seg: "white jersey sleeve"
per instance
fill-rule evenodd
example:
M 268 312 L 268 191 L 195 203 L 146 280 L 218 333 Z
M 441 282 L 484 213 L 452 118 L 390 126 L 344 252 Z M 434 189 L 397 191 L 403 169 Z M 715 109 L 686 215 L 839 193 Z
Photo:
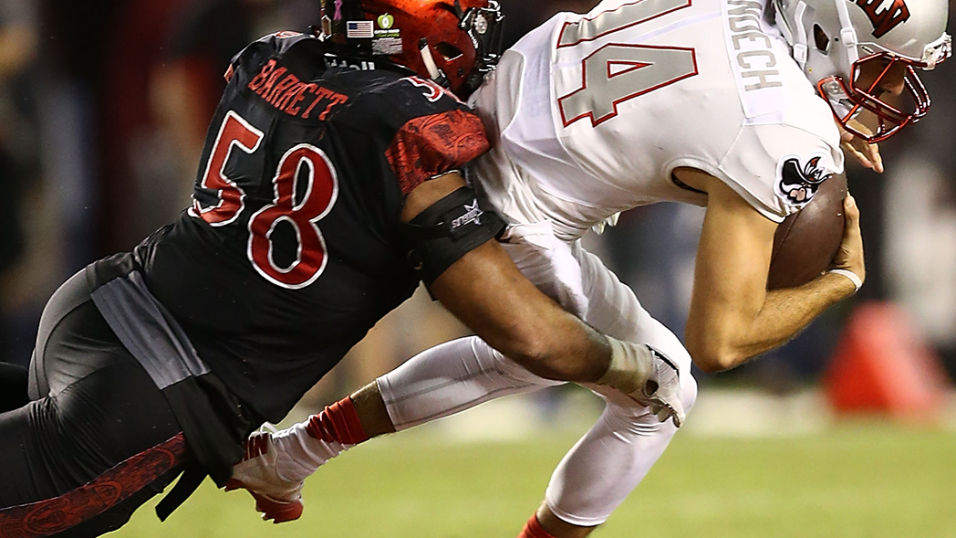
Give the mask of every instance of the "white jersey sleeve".
M 730 150 L 720 163 L 715 174 L 762 214 L 775 222 L 779 222 L 808 204 L 821 184 L 832 176 L 843 172 L 844 162 L 842 149 L 831 145 L 819 136 L 786 124 L 749 125 L 742 129 Z

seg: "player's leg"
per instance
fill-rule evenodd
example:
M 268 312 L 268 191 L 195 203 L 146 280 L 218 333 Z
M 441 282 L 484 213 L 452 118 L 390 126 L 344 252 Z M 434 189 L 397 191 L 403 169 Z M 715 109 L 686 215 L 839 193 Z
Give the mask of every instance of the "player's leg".
M 500 354 L 479 339 L 472 337 L 447 343 L 424 352 L 378 380 L 379 395 L 369 388 L 367 394 L 380 421 L 383 404 L 392 427 L 400 430 L 456 413 L 497 397 L 535 390 L 560 383 L 535 376 Z M 599 329 L 622 339 L 649 343 L 678 362 L 683 373 L 683 384 L 696 391 L 689 373 L 689 357 L 671 333 L 654 321 L 640 306 L 634 294 L 596 259 L 577 247 L 556 240 L 546 223 L 512 228 L 507 249 L 523 273 L 543 291 Z M 277 519 L 300 513 L 299 494 L 302 480 L 327 461 L 356 442 L 356 438 L 344 439 L 337 432 L 352 432 L 348 427 L 324 429 L 332 432 L 328 437 L 313 435 L 316 430 L 304 423 L 269 437 L 281 443 L 277 450 L 267 450 L 268 438 L 251 439 L 248 460 L 234 470 L 250 490 L 272 497 L 259 502 L 260 511 L 276 513 Z M 616 430 L 605 427 L 608 421 L 624 423 L 622 430 L 645 430 L 646 424 L 661 424 L 646 408 L 622 394 L 606 388 L 613 402 L 591 436 L 599 439 L 617 434 Z M 364 423 L 352 400 L 346 399 L 308 421 L 320 420 L 334 424 Z M 659 452 L 640 447 L 647 457 L 632 464 L 637 469 L 646 458 L 645 472 L 660 454 L 673 432 L 662 428 L 656 438 L 661 445 Z M 623 495 L 615 492 L 614 500 L 599 499 L 595 501 L 610 507 L 608 514 L 638 482 L 644 473 L 635 471 L 636 478 L 626 480 Z M 606 515 L 575 517 L 575 500 L 568 511 L 558 511 L 575 525 L 589 525 L 590 518 L 602 523 Z M 658 327 L 671 339 L 652 338 L 651 332 L 641 327 Z M 613 477 L 613 473 L 603 472 L 596 480 Z M 294 506 L 270 506 L 271 500 Z M 687 404 L 692 404 L 693 397 L 685 397 Z M 633 449 L 624 456 L 633 459 Z
M 546 387 L 559 385 L 563 382 L 546 379 L 532 374 L 495 350 L 478 337 L 466 337 L 434 347 L 418 355 L 376 381 L 391 422 L 397 432 L 469 409 L 485 402 L 505 396 L 536 391 Z
M 188 452 L 178 423 L 149 376 L 117 340 L 89 298 L 89 290 L 82 275 L 64 284 L 49 302 L 40 323 L 37 347 L 31 367 L 31 390 L 34 402 L 0 416 L 0 526 L 21 537 L 49 536 L 80 537 L 97 536 L 125 524 L 133 510 L 158 492 L 175 477 Z
M 639 483 L 662 454 L 677 431 L 672 421 L 660 422 L 642 405 L 607 387 L 589 386 L 607 402 L 601 418 L 568 453 L 556 469 L 546 492 L 545 506 L 539 513 L 553 516 L 551 525 L 541 522 L 556 538 L 568 538 L 587 535 L 574 529 L 592 527 L 603 523 Z M 682 349 L 673 334 L 660 324 L 650 330 L 660 333 L 645 340 L 671 357 L 680 356 Z M 683 392 L 682 402 L 686 411 L 691 408 L 696 398 L 696 384 L 689 375 L 681 379 Z
M 547 489 L 545 502 L 523 531 L 523 538 L 577 538 L 588 535 L 594 527 L 604 522 L 613 511 L 639 483 L 664 451 L 677 430 L 672 421 L 660 422 L 647 408 L 613 389 L 601 386 L 588 386 L 606 401 L 606 408 L 599 420 L 569 452 L 558 466 Z M 599 259 L 576 245 L 572 245 L 572 252 L 580 263 L 583 287 L 588 298 L 588 309 L 583 318 L 599 330 L 620 339 L 648 344 L 676 363 L 680 372 L 684 411 L 689 411 L 696 398 L 696 384 L 690 372 L 691 358 L 673 333 L 649 315 L 640 305 L 636 297 Z
M 671 421 L 662 423 L 644 406 L 608 387 L 590 386 L 608 403 L 602 417 L 569 453 L 555 472 L 538 518 L 533 518 L 525 532 L 528 538 L 548 535 L 533 533 L 539 530 L 558 538 L 585 536 L 606 519 L 643 478 L 662 453 L 677 429 Z M 476 337 L 449 343 L 425 352 L 377 381 L 391 422 L 399 430 L 455 413 L 499 396 L 533 390 L 556 382 L 538 378 L 493 350 Z M 563 249 L 542 248 L 542 240 L 529 248 L 512 247 L 512 255 L 526 274 L 538 283 L 555 274 L 575 276 L 542 286 L 549 294 L 580 310 L 586 320 L 600 330 L 618 338 L 649 344 L 675 362 L 681 371 L 682 402 L 688 411 L 696 399 L 696 384 L 690 373 L 690 357 L 675 335 L 644 311 L 631 290 L 622 284 L 599 260 L 576 245 Z
M 468 409 L 486 401 L 507 395 L 530 392 L 562 383 L 537 377 L 503 356 L 477 337 L 467 337 L 436 346 L 417 355 L 352 395 L 328 407 L 308 420 L 283 431 L 254 436 L 247 442 L 246 459 L 234 468 L 234 486 L 246 487 L 257 500 L 257 508 L 266 518 L 281 522 L 298 518 L 302 510 L 300 493 L 303 481 L 329 460 L 355 445 L 382 434 L 403 430 Z

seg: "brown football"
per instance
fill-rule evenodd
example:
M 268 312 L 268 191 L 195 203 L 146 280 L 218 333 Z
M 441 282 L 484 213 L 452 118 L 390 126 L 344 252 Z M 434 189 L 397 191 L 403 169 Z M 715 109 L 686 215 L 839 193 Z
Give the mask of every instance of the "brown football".
M 798 212 L 786 218 L 779 226 L 775 234 L 767 286 L 769 290 L 802 286 L 825 271 L 840 247 L 844 230 L 844 218 L 843 201 L 847 192 L 846 176 L 840 173 L 825 181 L 819 188 L 810 203 Z

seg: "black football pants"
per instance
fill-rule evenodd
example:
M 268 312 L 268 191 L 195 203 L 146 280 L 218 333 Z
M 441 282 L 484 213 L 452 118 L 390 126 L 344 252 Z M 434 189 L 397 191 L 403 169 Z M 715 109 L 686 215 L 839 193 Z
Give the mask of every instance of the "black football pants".
M 0 538 L 36 538 L 50 536 L 75 538 L 96 536 L 121 527 L 136 508 L 158 493 L 173 480 L 189 456 L 179 424 L 148 374 L 119 342 L 90 299 L 90 287 L 81 271 L 56 292 L 43 312 L 36 346 L 30 367 L 29 396 L 31 400 L 26 406 L 0 414 Z
M 0 413 L 10 410 L 18 408 L 28 403 L 29 399 L 27 395 L 28 377 L 27 370 L 20 366 L 11 364 L 0 363 Z

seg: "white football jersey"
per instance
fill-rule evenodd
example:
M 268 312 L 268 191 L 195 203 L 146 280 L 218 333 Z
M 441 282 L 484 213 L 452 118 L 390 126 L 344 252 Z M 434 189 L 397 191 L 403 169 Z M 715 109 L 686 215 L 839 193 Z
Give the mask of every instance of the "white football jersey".
M 822 181 L 843 169 L 843 156 L 831 111 L 791 57 L 787 45 L 765 13 L 765 2 L 738 0 L 605 0 L 588 14 L 561 13 L 530 33 L 504 54 L 497 71 L 473 97 L 496 148 L 476 162 L 469 173 L 478 176 L 478 189 L 508 217 L 510 213 L 533 214 L 551 219 L 559 238 L 571 240 L 620 211 L 661 200 L 706 204 L 706 195 L 679 184 L 671 173 L 678 167 L 697 168 L 726 182 L 764 216 L 778 222 L 807 204 Z

